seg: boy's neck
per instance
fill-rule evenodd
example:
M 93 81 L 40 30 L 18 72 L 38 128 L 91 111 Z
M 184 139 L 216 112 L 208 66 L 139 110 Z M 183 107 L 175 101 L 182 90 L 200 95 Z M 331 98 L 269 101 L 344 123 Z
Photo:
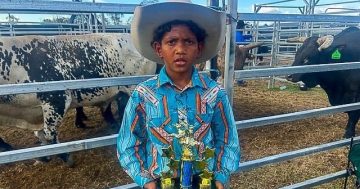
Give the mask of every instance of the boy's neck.
M 193 69 L 192 71 L 184 73 L 171 73 L 173 74 L 166 73 L 176 87 L 181 90 L 185 88 L 190 82 L 192 77 Z

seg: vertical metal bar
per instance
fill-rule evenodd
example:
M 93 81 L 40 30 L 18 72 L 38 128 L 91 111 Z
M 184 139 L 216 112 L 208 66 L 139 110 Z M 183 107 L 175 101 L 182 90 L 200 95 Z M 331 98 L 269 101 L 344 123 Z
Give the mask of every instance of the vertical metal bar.
M 277 23 L 278 22 L 274 21 L 273 30 L 272 41 L 271 56 L 270 65 L 268 66 L 272 67 L 272 65 L 273 65 L 275 61 L 276 47 L 276 41 L 277 25 L 276 27 Z M 269 88 L 271 88 L 271 82 L 272 76 L 269 76 L 268 87 Z
M 234 73 L 235 51 L 235 39 L 236 21 L 233 20 L 233 18 L 237 18 L 237 0 L 228 0 L 228 8 L 226 12 L 230 15 L 230 19 L 228 17 L 229 23 L 227 26 L 226 36 L 226 40 L 225 61 L 225 65 L 224 82 L 224 86 L 227 93 L 228 94 L 231 105 L 233 104 L 233 84 L 234 86 L 233 77 Z
M 255 38 L 254 42 L 258 42 L 259 28 L 259 21 L 255 21 L 255 27 L 254 29 L 256 30 L 252 30 L 252 36 L 255 36 Z M 252 63 L 254 67 L 258 64 L 256 64 L 257 62 L 257 53 L 256 51 L 258 48 L 259 47 L 251 49 L 251 53 L 256 55 L 254 57 L 254 58 L 252 62 Z
M 85 33 L 85 23 L 83 22 L 85 22 L 84 18 L 84 14 L 81 14 L 81 25 L 82 31 L 81 29 L 82 33 Z
M 98 25 L 97 21 L 98 21 L 96 13 L 94 11 L 93 15 L 94 13 L 94 21 L 95 33 L 98 33 Z M 93 0 L 93 3 L 95 3 L 95 0 Z
M 96 33 L 100 32 L 98 30 L 98 21 L 96 13 L 94 13 L 94 23 L 95 21 L 94 25 L 95 29 L 95 33 Z
M 89 13 L 88 16 L 88 29 L 90 33 L 93 33 L 93 28 L 94 30 L 92 23 L 92 19 L 93 21 L 92 17 L 92 13 Z
M 102 30 L 105 34 L 106 31 L 106 28 L 105 15 L 104 13 L 101 14 L 102 26 Z
M 257 43 L 258 39 L 258 35 L 259 21 L 253 21 L 253 26 L 251 29 L 251 33 L 254 37 L 253 33 L 254 31 L 254 29 L 257 31 L 255 32 L 256 40 L 255 40 Z M 262 6 L 258 6 L 258 7 L 257 9 L 256 5 L 255 3 L 254 9 L 254 13 L 258 13 L 260 11 L 261 7 Z M 252 66 L 254 67 L 256 66 L 256 62 L 257 56 L 255 56 L 252 62 Z M 256 51 L 252 50 L 252 54 L 253 53 Z M 254 27 L 256 28 L 252 28 Z
M 217 63 L 217 58 L 218 58 L 216 55 L 215 57 L 211 59 L 212 60 L 206 62 L 206 70 L 210 70 L 210 77 L 215 80 L 217 80 L 218 76 L 218 73 L 214 70 L 218 70 Z M 219 7 L 219 0 L 208 0 L 208 5 L 212 7 Z

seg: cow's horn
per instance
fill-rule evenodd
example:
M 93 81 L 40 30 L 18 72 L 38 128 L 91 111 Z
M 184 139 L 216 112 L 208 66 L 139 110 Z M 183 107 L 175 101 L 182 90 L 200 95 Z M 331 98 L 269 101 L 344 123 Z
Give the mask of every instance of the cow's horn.
M 264 44 L 264 42 L 253 42 L 255 43 L 251 43 L 244 46 L 241 48 L 245 48 L 249 50 L 260 46 Z
M 309 37 L 294 37 L 293 38 L 289 38 L 285 41 L 287 42 L 292 43 L 302 43 Z
M 320 51 L 329 47 L 332 43 L 334 39 L 335 38 L 331 35 L 325 35 L 327 36 L 320 37 L 317 41 L 317 42 L 319 45 L 319 46 L 318 50 Z

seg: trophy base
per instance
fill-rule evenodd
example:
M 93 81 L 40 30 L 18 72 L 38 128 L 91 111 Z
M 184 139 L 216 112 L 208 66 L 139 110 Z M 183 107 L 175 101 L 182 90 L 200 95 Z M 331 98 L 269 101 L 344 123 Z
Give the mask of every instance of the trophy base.
M 206 179 L 207 181 L 202 180 L 199 175 L 193 175 L 193 177 L 191 189 L 216 189 L 215 183 L 214 180 Z M 171 179 L 172 182 L 170 186 L 168 181 L 164 181 L 166 179 L 160 179 L 162 180 L 158 182 L 158 187 L 162 189 L 181 189 L 180 180 L 180 178 Z M 169 184 L 167 185 L 163 185 L 164 182 L 167 183 Z

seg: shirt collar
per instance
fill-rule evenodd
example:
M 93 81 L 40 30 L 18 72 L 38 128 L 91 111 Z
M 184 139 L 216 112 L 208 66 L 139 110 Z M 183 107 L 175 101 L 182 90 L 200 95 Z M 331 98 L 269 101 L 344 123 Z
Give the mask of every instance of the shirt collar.
M 193 65 L 193 70 L 190 84 L 191 82 L 192 87 L 194 86 L 198 86 L 203 88 L 207 88 L 207 86 L 205 82 L 203 77 Z M 162 86 L 166 84 L 174 85 L 172 81 L 166 72 L 165 66 L 160 70 L 158 78 L 158 87 Z

